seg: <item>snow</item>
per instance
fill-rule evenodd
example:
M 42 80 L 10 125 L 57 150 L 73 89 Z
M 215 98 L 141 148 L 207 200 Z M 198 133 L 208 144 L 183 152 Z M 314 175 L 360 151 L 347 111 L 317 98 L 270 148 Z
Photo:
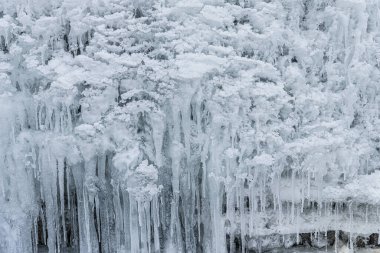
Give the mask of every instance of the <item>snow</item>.
M 93 125 L 86 124 L 82 124 L 78 126 L 77 126 L 74 131 L 80 138 L 85 139 L 90 137 L 94 137 L 96 133 L 96 131 Z
M 158 172 L 154 165 L 148 165 L 148 161 L 144 159 L 137 167 L 134 171 L 127 174 L 125 179 L 127 187 L 127 191 L 139 201 L 145 201 L 150 200 L 159 193 L 160 189 L 156 184 L 158 179 Z
M 218 57 L 212 55 L 194 54 L 183 54 L 176 58 L 176 65 L 178 69 L 173 74 L 174 77 L 184 79 L 190 80 L 194 80 L 202 78 L 206 73 L 213 71 L 220 71 L 223 69 L 223 65 L 228 61 L 226 59 Z
M 262 154 L 257 156 L 253 159 L 252 164 L 253 166 L 258 165 L 260 165 L 269 166 L 273 164 L 274 160 L 272 156 L 268 154 Z
M 344 187 L 329 186 L 324 189 L 323 192 L 327 199 L 344 201 L 347 200 L 377 205 L 380 203 L 380 186 L 378 183 L 380 179 L 380 171 L 376 171 L 369 175 L 364 175 L 359 178 L 355 178 L 352 182 L 347 183 Z
M 233 17 L 228 11 L 228 10 L 222 7 L 218 6 L 213 6 L 207 5 L 203 7 L 200 14 L 201 14 L 205 21 L 207 23 L 212 26 L 219 27 L 223 27 L 233 22 Z
M 61 30 L 59 26 L 59 21 L 58 17 L 40 17 L 35 23 L 32 28 L 32 34 L 37 38 L 42 37 L 46 39 L 50 39 L 50 37 L 54 37 L 59 35 L 60 30 Z
M 173 14 L 177 14 L 179 11 L 180 13 L 182 12 L 190 14 L 195 14 L 200 12 L 204 5 L 202 2 L 203 1 L 197 0 L 192 1 L 180 0 L 182 1 L 178 1 L 175 5 L 177 7 L 173 10 Z
M 11 71 L 12 69 L 12 65 L 8 63 L 4 62 L 1 62 L 0 67 L 0 71 L 3 72 Z

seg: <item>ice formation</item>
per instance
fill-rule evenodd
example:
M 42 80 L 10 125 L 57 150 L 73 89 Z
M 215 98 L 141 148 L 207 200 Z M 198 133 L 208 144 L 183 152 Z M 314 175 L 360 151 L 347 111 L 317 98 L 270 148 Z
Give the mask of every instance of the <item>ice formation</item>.
M 158 0 L 0 0 L 0 253 L 36 253 L 44 247 L 50 253 L 71 251 L 83 253 L 170 252 L 255 252 L 276 247 L 291 247 L 300 243 L 323 248 L 332 238 L 345 237 L 349 247 L 371 244 L 377 245 L 380 226 L 380 134 L 379 106 L 380 54 L 380 2 L 376 0 Z

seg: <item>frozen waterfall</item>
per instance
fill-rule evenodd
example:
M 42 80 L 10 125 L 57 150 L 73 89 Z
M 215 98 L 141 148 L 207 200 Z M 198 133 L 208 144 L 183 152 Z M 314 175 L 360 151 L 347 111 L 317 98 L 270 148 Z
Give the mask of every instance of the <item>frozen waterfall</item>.
M 374 250 L 380 245 L 380 0 L 62 0 L 0 0 L 0 253 L 111 253 L 204 252 L 208 253 L 259 252 L 307 247 L 311 250 L 351 251 L 358 249 Z

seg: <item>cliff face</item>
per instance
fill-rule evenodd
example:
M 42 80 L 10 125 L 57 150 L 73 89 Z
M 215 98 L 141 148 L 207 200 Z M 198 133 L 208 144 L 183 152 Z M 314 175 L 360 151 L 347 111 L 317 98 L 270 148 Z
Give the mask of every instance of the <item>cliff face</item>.
M 353 245 L 364 240 L 355 237 L 377 233 L 380 226 L 378 208 L 380 202 L 379 141 L 380 19 L 379 2 L 375 0 L 319 0 L 315 1 L 271 0 L 202 1 L 62 0 L 0 0 L 0 253 L 37 252 L 38 245 L 46 245 L 51 253 L 69 248 L 77 252 L 232 252 L 307 244 L 319 246 L 333 243 L 330 231 L 341 231 Z

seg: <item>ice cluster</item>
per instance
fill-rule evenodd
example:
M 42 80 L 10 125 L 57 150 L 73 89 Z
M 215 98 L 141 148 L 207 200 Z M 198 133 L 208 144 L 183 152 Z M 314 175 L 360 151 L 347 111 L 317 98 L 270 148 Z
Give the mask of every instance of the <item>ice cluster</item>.
M 84 253 L 169 252 L 256 252 L 277 247 L 291 247 L 299 244 L 321 247 L 331 244 L 331 232 L 346 238 L 350 248 L 370 242 L 376 246 L 380 225 L 380 2 L 375 0 L 94 0 L 0 0 L 0 253 L 36 253 L 43 250 L 53 253 L 70 251 Z

